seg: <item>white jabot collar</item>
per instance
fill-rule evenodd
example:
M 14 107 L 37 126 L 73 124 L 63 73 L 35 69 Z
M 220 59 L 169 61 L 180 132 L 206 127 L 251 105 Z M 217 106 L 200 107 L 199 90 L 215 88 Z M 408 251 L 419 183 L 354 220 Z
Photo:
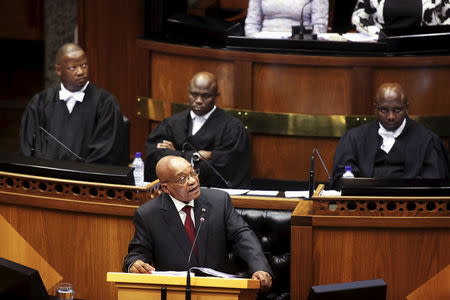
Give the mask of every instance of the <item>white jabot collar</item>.
M 405 118 L 402 123 L 397 129 L 393 131 L 390 131 L 386 130 L 379 122 L 379 128 L 378 132 L 381 137 L 383 138 L 383 142 L 380 148 L 387 153 L 391 150 L 395 142 L 395 140 L 402 132 L 403 131 L 406 124 L 406 118 Z
M 70 100 L 68 99 L 72 98 L 79 102 L 82 102 L 84 98 L 85 93 L 84 92 L 86 89 L 89 83 L 89 80 L 83 87 L 83 88 L 78 91 L 72 92 L 66 89 L 62 83 L 61 84 L 61 89 L 59 92 L 59 96 L 60 100 L 65 101 Z

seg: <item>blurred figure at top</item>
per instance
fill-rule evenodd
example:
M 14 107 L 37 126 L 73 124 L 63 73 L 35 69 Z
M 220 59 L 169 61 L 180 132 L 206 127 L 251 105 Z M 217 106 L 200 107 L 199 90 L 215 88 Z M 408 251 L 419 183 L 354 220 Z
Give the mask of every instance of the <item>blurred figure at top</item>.
M 362 0 L 358 0 L 352 16 L 352 23 L 359 32 L 375 35 L 383 28 L 391 29 L 408 28 L 412 28 L 421 26 L 450 25 L 450 0 Z
M 275 1 L 271 0 L 249 0 L 249 4 L 247 17 L 245 21 L 245 33 L 247 37 L 259 38 L 270 37 L 272 33 L 278 33 L 276 37 L 290 37 L 292 30 L 292 26 L 298 26 L 302 20 L 304 25 L 313 25 L 313 33 L 327 33 L 329 0 L 279 0 Z

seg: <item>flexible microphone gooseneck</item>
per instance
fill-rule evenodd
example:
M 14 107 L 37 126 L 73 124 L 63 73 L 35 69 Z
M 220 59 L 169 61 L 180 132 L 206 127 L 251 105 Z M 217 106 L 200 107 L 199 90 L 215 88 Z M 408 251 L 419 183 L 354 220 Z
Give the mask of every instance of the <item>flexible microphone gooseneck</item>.
M 190 273 L 191 267 L 190 263 L 193 251 L 194 251 L 200 230 L 201 230 L 202 225 L 205 221 L 205 214 L 200 215 L 200 223 L 199 225 L 189 254 L 187 264 L 188 262 L 187 276 L 186 280 L 186 284 L 185 299 L 187 300 L 191 300 L 191 278 Z M 206 209 L 202 209 L 203 212 Z
M 195 152 L 197 152 L 202 159 L 211 170 L 224 182 L 227 187 L 232 188 L 232 187 L 231 183 L 222 176 L 217 169 L 208 162 L 199 152 L 191 143 L 187 142 L 185 142 L 182 146 L 182 152 L 184 152 L 185 146 L 189 146 L 189 148 Z
M 309 179 L 309 199 L 311 199 L 313 195 L 315 184 L 315 163 L 314 150 L 311 156 L 310 162 Z
M 79 161 L 84 162 L 85 162 L 85 159 L 84 159 L 75 153 L 69 148 L 65 145 L 49 132 L 41 126 L 39 128 L 46 134 L 56 142 L 67 151 L 79 160 Z
M 295 39 L 301 39 L 310 40 L 315 39 L 311 29 L 307 30 L 304 25 L 304 11 L 305 7 L 309 4 L 311 4 L 312 0 L 308 0 L 303 6 L 301 10 L 300 21 L 300 25 L 298 26 L 292 26 L 292 38 Z
M 327 175 L 328 181 L 330 181 L 330 175 L 328 170 L 326 166 L 318 149 L 314 148 L 313 148 L 310 162 L 309 181 L 309 199 L 311 199 L 313 195 L 315 184 L 315 153 L 316 153 L 320 160 L 321 164 L 325 171 Z

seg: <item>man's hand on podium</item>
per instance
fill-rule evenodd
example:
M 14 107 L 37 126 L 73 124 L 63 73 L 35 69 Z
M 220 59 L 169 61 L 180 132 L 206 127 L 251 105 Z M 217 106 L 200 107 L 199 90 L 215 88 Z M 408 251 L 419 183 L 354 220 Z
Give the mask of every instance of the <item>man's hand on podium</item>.
M 252 279 L 255 279 L 260 280 L 261 288 L 263 291 L 267 290 L 271 287 L 272 283 L 272 278 L 270 274 L 264 271 L 257 271 L 252 275 Z
M 138 273 L 151 274 L 154 270 L 155 272 L 155 268 L 150 265 L 151 264 L 146 263 L 141 260 L 138 260 L 132 264 L 129 269 L 129 272 L 132 273 Z

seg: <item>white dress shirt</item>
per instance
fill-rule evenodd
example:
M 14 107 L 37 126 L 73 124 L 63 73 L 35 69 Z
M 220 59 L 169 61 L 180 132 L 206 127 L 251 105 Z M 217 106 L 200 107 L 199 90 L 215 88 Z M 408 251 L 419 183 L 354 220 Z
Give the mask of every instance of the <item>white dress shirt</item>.
M 200 116 L 196 115 L 193 111 L 190 111 L 190 115 L 192 119 L 193 123 L 192 128 L 192 135 L 194 135 L 200 130 L 203 125 L 213 112 L 216 108 L 216 106 L 214 106 L 209 112 L 202 116 Z
M 379 135 L 383 138 L 383 142 L 380 148 L 387 153 L 391 150 L 395 142 L 395 140 L 402 132 L 405 126 L 406 122 L 406 118 L 405 118 L 400 126 L 394 131 L 389 131 L 384 128 L 379 122 L 380 127 L 378 131 Z
M 176 208 L 179 213 L 179 215 L 183 224 L 185 223 L 186 216 L 187 216 L 185 212 L 182 209 L 187 205 L 191 206 L 191 214 L 192 221 L 195 227 L 194 205 L 194 200 L 192 200 L 188 203 L 187 204 L 183 202 L 178 200 L 170 195 L 169 195 L 173 202 Z

